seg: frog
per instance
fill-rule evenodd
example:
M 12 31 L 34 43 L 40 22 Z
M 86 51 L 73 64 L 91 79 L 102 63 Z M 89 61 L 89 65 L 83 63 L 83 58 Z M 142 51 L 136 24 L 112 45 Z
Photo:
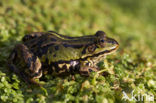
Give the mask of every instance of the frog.
M 108 37 L 104 31 L 98 31 L 92 35 L 88 35 L 75 37 L 60 34 L 54 31 L 40 32 L 33 32 L 29 34 L 26 34 L 22 39 L 22 43 L 16 44 L 14 48 L 10 54 L 8 60 L 8 66 L 11 71 L 16 74 L 26 82 L 32 84 L 40 84 L 35 80 L 40 78 L 48 73 L 53 76 L 66 75 L 73 75 L 76 73 L 78 73 L 83 76 L 88 76 L 93 72 L 98 72 L 100 69 L 97 65 L 100 61 L 104 59 L 107 55 L 111 54 L 117 50 L 119 46 L 119 44 L 115 39 Z

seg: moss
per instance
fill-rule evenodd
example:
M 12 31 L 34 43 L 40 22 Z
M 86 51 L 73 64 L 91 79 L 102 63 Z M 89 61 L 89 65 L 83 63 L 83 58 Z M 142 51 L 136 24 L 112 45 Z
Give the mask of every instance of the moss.
M 155 32 L 155 15 L 156 15 L 154 7 L 156 6 L 156 2 L 153 0 L 145 1 L 132 1 L 117 0 L 118 2 L 110 0 L 111 1 L 101 0 L 72 0 L 68 1 L 52 0 L 13 0 L 15 1 L 7 0 L 1 0 L 0 3 L 0 69 L 0 102 L 38 102 L 42 103 L 47 102 L 64 102 L 94 102 L 103 103 L 110 102 L 108 103 L 117 102 L 125 102 L 121 97 L 123 97 L 123 91 L 130 95 L 133 90 L 137 94 L 153 94 L 156 98 L 156 75 L 155 77 L 156 69 L 156 45 L 155 41 L 156 37 Z M 101 62 L 99 66 L 110 74 L 104 77 L 94 72 L 89 78 L 82 77 L 78 74 L 75 75 L 75 80 L 73 80 L 71 76 L 63 77 L 53 77 L 49 75 L 45 76 L 46 81 L 41 81 L 45 84 L 42 88 L 29 86 L 14 74 L 8 71 L 6 62 L 9 54 L 15 45 L 15 44 L 20 43 L 23 36 L 28 33 L 38 31 L 47 31 L 52 30 L 67 35 L 74 36 L 78 36 L 90 34 L 94 34 L 98 30 L 103 30 L 111 37 L 115 38 L 120 43 L 120 47 L 116 54 L 109 55 L 102 64 Z M 126 102 L 135 102 L 136 101 L 127 101 Z

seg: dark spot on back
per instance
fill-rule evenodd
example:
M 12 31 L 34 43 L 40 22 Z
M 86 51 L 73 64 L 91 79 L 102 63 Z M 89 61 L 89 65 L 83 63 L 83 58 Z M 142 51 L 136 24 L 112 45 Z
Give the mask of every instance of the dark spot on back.
M 37 44 L 39 47 L 48 39 L 44 38 L 40 38 L 37 43 Z
M 73 45 L 67 44 L 63 44 L 63 46 L 67 48 L 68 47 L 77 48 L 78 49 L 83 47 L 83 45 Z
M 51 41 L 56 41 L 56 39 L 52 38 L 51 37 Z
M 41 50 L 40 54 L 42 57 L 42 55 L 47 53 L 48 49 L 48 47 L 44 47 L 46 48 L 39 49 Z
M 37 56 L 41 57 L 42 55 L 47 54 L 48 51 L 49 49 L 49 48 L 51 45 L 48 45 L 41 48 L 41 47 L 40 48 L 37 48 L 38 51 L 35 52 L 32 50 L 34 54 L 36 54 Z M 35 50 L 36 50 L 36 49 Z
M 62 45 L 65 47 L 71 47 L 69 45 L 65 44 Z

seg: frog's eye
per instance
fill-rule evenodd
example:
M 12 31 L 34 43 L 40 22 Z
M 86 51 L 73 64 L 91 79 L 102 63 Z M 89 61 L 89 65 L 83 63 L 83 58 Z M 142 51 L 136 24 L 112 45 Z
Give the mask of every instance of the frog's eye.
M 93 52 L 95 51 L 96 47 L 95 45 L 92 45 L 88 47 L 88 52 L 92 53 Z
M 98 37 L 105 37 L 106 36 L 105 32 L 101 31 L 97 31 L 95 35 Z
M 106 41 L 103 39 L 101 39 L 100 42 L 103 43 Z

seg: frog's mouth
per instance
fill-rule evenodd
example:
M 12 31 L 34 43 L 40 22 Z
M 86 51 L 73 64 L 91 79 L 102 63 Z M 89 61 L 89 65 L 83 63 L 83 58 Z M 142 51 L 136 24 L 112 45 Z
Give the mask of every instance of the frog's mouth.
M 115 47 L 113 47 L 108 50 L 107 49 L 99 53 L 92 55 L 94 56 L 105 55 L 115 52 L 118 48 L 119 46 L 118 45 Z
M 112 47 L 109 49 L 107 49 L 103 51 L 90 56 L 88 56 L 84 58 L 80 59 L 82 60 L 86 60 L 87 58 L 91 58 L 100 56 L 101 55 L 107 55 L 116 51 L 119 47 L 119 45 L 115 45 L 117 46 Z

